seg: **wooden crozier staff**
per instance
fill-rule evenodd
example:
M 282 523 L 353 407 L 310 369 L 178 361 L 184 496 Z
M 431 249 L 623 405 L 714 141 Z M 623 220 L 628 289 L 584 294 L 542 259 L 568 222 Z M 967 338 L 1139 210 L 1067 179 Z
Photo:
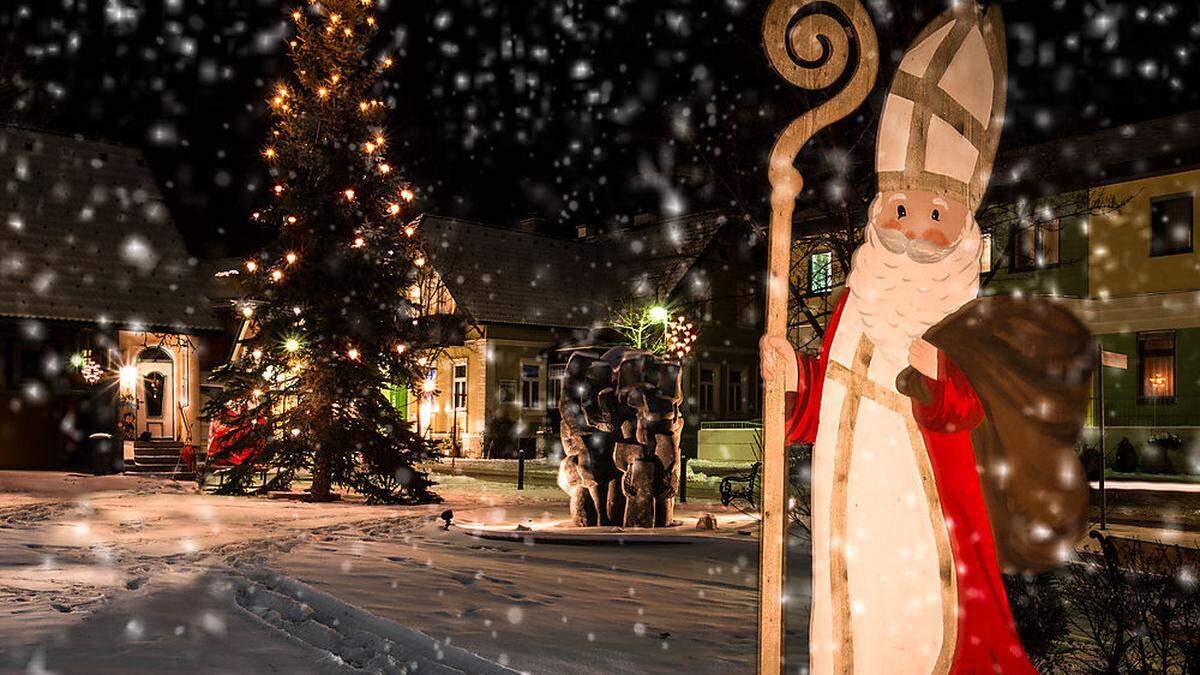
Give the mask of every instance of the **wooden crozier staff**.
M 766 335 L 786 337 L 792 220 L 796 198 L 803 189 L 803 179 L 793 164 L 799 152 L 818 131 L 850 114 L 862 104 L 875 82 L 879 63 L 877 38 L 869 16 L 859 0 L 773 0 L 766 13 L 763 27 L 764 47 L 773 66 L 788 82 L 808 90 L 825 90 L 850 74 L 843 87 L 822 103 L 793 120 L 778 137 L 771 152 L 769 171 L 772 210 L 769 239 Z M 783 651 L 783 624 L 782 604 L 785 568 L 787 513 L 786 509 L 785 382 L 778 378 L 766 386 L 764 398 L 760 557 L 759 566 L 759 674 L 781 674 Z

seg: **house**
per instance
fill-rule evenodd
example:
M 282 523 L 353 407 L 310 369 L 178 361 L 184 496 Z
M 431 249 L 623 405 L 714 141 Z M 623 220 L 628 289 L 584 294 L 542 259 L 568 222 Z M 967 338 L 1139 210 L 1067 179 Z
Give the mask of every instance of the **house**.
M 1154 433 L 1170 432 L 1186 439 L 1200 437 L 1200 253 L 1195 248 L 1195 224 L 1200 194 L 1200 110 L 1017 149 L 1001 155 L 982 216 L 1013 219 L 1018 211 L 1028 218 L 1024 226 L 994 228 L 981 264 L 982 292 L 1037 294 L 1062 298 L 1089 327 L 1104 349 L 1127 355 L 1128 369 L 1106 369 L 1104 398 L 1107 447 L 1111 450 L 1122 437 L 1143 446 Z M 815 259 L 820 247 L 809 247 L 793 268 L 803 271 L 821 269 L 823 261 Z M 825 283 L 832 288 L 841 283 L 841 271 L 834 269 Z M 1088 423 L 1095 429 L 1097 396 Z
M 117 433 L 119 419 L 130 422 L 130 436 L 142 438 L 136 450 L 146 457 L 178 455 L 181 447 L 198 442 L 200 435 L 200 358 L 206 334 L 221 328 L 210 311 L 198 262 L 187 253 L 149 168 L 137 149 L 105 142 L 8 126 L 0 128 L 0 174 L 5 178 L 0 231 L 0 385 L 4 400 L 0 410 L 0 468 L 46 468 L 92 465 L 88 435 L 97 432 Z
M 398 392 L 394 402 L 407 407 L 411 418 L 432 437 L 446 439 L 454 451 L 470 456 L 484 456 L 484 439 L 493 420 L 509 420 L 524 447 L 532 449 L 539 430 L 553 439 L 566 361 L 572 349 L 612 344 L 602 329 L 611 310 L 626 301 L 657 303 L 694 318 L 700 337 L 693 357 L 685 367 L 685 453 L 703 421 L 721 419 L 750 420 L 761 405 L 757 382 L 757 342 L 759 329 L 757 251 L 747 237 L 751 227 L 739 227 L 718 213 L 706 213 L 658 222 L 639 217 L 631 226 L 598 233 L 582 227 L 575 240 L 538 234 L 527 222 L 523 231 L 428 215 L 415 221 L 429 260 L 429 276 L 409 293 L 425 313 L 454 315 L 463 321 L 463 339 L 436 356 L 422 392 Z

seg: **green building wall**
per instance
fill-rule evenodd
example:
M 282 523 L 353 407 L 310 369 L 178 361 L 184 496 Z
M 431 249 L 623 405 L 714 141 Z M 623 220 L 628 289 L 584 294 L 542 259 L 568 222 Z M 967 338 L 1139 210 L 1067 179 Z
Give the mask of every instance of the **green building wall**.
M 1011 271 L 1011 257 L 1004 253 L 1009 250 L 1010 233 L 995 232 L 992 239 L 991 261 L 998 267 L 980 291 L 986 295 L 1010 294 L 1016 292 L 1031 294 L 1078 298 L 1088 297 L 1088 237 L 1086 216 L 1064 218 L 1059 228 L 1060 242 L 1060 262 L 1040 269 L 1024 271 Z

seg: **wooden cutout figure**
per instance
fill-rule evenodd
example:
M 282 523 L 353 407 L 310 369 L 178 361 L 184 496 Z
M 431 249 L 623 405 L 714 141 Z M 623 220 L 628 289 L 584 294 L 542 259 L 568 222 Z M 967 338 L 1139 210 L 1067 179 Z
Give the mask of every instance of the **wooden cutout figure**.
M 1006 67 L 1003 26 L 998 6 L 984 12 L 968 0 L 944 12 L 920 33 L 899 64 L 883 108 L 876 155 L 879 192 L 870 208 L 864 244 L 854 253 L 845 292 L 829 320 L 820 357 L 797 356 L 785 339 L 767 336 L 761 341 L 764 379 L 784 378 L 789 394 L 788 442 L 814 444 L 812 474 L 812 603 L 810 623 L 811 673 L 1035 673 L 1017 637 L 1000 570 L 1043 570 L 1068 556 L 1086 524 L 1087 486 L 1074 447 L 1088 401 L 1092 351 L 1090 333 L 1073 315 L 1052 300 L 978 296 L 982 237 L 974 216 L 987 187 L 1004 114 Z

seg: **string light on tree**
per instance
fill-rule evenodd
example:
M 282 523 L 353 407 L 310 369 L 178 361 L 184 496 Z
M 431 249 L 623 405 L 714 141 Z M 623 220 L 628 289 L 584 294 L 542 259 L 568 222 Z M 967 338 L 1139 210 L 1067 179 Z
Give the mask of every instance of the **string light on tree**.
M 274 124 L 259 152 L 274 177 L 266 194 L 271 198 L 256 220 L 276 226 L 275 244 L 250 258 L 245 282 L 247 297 L 234 306 L 252 326 L 245 331 L 246 356 L 229 365 L 221 391 L 210 399 L 205 412 L 243 430 L 260 425 L 260 432 L 237 435 L 228 452 L 254 450 L 255 462 L 278 467 L 280 476 L 311 471 L 313 498 L 328 499 L 334 484 L 361 492 L 370 501 L 420 501 L 429 498 L 429 482 L 420 468 L 432 450 L 410 427 L 403 414 L 381 400 L 382 392 L 397 386 L 420 392 L 428 364 L 417 366 L 418 354 L 437 353 L 423 327 L 397 312 L 394 289 L 410 286 L 413 272 L 428 263 L 408 239 L 414 227 L 397 228 L 395 220 L 416 197 L 399 168 L 388 156 L 387 106 L 379 100 L 381 63 L 391 65 L 391 59 L 363 60 L 378 47 L 372 37 L 383 37 L 368 0 L 309 0 L 305 7 L 287 9 L 291 70 L 284 81 L 270 84 L 263 108 Z M 248 487 L 253 476 L 234 465 L 223 489 L 233 492 Z M 336 368 L 337 359 L 366 365 L 352 368 Z M 297 264 L 300 258 L 315 255 L 320 264 Z M 401 485 L 396 481 L 398 469 L 408 477 Z M 254 438 L 261 448 L 245 447 Z
M 698 338 L 698 334 L 695 330 L 691 321 L 682 315 L 676 317 L 667 324 L 666 347 L 668 353 L 678 359 L 683 360 L 690 355 Z

